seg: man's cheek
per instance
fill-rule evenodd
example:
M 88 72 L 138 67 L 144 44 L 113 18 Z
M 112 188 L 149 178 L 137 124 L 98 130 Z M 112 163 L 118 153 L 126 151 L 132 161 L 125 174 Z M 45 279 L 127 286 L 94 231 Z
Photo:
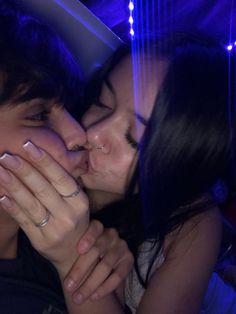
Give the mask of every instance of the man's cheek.
M 8 196 L 9 196 L 9 195 L 5 189 L 1 186 L 1 180 L 0 182 L 0 197 L 5 196 L 3 195 Z

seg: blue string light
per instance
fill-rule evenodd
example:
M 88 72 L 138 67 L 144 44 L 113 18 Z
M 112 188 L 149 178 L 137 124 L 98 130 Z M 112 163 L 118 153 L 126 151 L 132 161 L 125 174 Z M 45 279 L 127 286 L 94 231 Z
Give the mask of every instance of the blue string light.
M 128 8 L 129 7 L 130 16 L 129 17 L 129 21 L 128 19 L 130 26 L 130 34 L 133 39 L 135 33 L 134 32 L 133 25 L 134 21 L 133 14 L 134 6 L 134 2 L 130 0 L 129 4 Z
M 236 51 L 236 41 L 233 43 L 229 43 L 226 47 L 226 48 L 230 53 L 232 50 Z

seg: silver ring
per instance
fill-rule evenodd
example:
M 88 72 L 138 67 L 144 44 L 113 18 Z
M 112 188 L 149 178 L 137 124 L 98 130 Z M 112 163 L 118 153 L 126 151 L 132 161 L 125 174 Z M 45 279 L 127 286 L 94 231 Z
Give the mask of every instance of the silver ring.
M 47 225 L 50 218 L 50 214 L 48 210 L 47 209 L 45 217 L 38 223 L 34 223 L 36 227 L 41 228 L 42 228 Z
M 81 190 L 81 188 L 78 184 L 76 190 L 72 193 L 68 195 L 62 195 L 62 197 L 66 198 L 70 198 L 78 196 Z

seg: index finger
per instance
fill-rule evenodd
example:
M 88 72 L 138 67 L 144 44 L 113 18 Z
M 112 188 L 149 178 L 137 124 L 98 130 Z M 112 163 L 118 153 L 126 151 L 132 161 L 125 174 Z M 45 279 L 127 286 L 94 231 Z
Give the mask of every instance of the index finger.
M 69 195 L 74 192 L 77 187 L 77 183 L 75 181 L 62 166 L 55 161 L 51 156 L 31 142 L 29 141 L 23 145 L 23 147 L 31 161 L 32 161 L 35 167 L 40 170 L 40 171 L 50 182 L 53 185 L 60 195 L 64 196 Z

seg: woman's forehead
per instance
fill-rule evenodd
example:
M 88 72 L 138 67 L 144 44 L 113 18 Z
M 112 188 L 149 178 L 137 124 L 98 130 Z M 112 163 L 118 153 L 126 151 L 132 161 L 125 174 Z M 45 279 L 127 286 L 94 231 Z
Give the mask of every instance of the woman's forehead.
M 141 57 L 129 55 L 120 62 L 110 74 L 109 79 L 117 99 L 121 101 L 123 100 L 123 105 L 127 104 L 130 110 L 133 110 L 146 118 L 150 116 L 156 96 L 158 93 L 162 85 L 168 69 L 168 61 L 161 59 L 148 58 L 144 56 Z

